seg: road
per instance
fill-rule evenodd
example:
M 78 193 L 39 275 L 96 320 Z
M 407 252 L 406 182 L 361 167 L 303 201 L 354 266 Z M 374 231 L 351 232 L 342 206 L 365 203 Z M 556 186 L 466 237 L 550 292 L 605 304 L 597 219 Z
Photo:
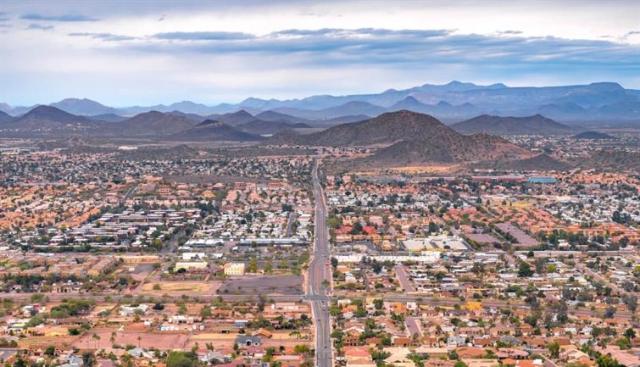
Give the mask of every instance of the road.
M 405 265 L 401 264 L 397 264 L 395 267 L 396 276 L 403 290 L 407 293 L 413 293 L 415 292 L 415 288 L 412 283 L 408 274 Z
M 330 255 L 328 239 L 328 229 L 326 223 L 327 211 L 323 189 L 318 176 L 318 164 L 316 160 L 312 173 L 313 192 L 315 205 L 314 220 L 315 224 L 314 235 L 315 233 L 313 255 L 308 270 L 307 282 L 308 280 L 307 296 L 310 301 L 316 328 L 316 361 L 315 366 L 324 367 L 329 367 L 333 365 L 331 340 L 330 336 L 331 332 L 329 309 L 329 299 L 327 295 L 327 284 L 331 284 L 331 278 Z

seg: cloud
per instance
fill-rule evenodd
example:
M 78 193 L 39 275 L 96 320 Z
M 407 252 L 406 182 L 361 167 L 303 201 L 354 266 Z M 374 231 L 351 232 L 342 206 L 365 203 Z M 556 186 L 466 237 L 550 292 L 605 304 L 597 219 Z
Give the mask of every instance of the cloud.
M 130 36 L 113 34 L 111 33 L 104 33 L 82 32 L 74 32 L 72 33 L 68 33 L 69 36 L 74 37 L 88 37 L 94 39 L 105 41 L 127 41 L 134 40 L 137 38 Z
M 10 18 L 6 12 L 0 12 L 0 22 L 6 22 L 10 20 Z
M 523 33 L 522 31 L 516 30 L 506 30 L 502 31 L 498 31 L 497 34 L 504 35 L 519 35 Z
M 181 32 L 159 33 L 141 39 L 139 43 L 126 45 L 137 51 L 173 55 L 184 53 L 222 56 L 248 53 L 285 58 L 295 55 L 305 55 L 303 62 L 315 65 L 394 65 L 401 64 L 424 65 L 439 63 L 461 63 L 471 65 L 488 62 L 498 65 L 505 65 L 514 63 L 527 64 L 555 63 L 559 65 L 599 64 L 618 67 L 625 65 L 638 67 L 637 61 L 640 57 L 640 46 L 609 41 L 570 39 L 554 37 L 526 37 L 515 31 L 506 31 L 496 35 L 460 34 L 453 30 L 397 30 L 370 28 L 351 29 L 326 28 L 313 30 L 303 29 L 290 29 L 259 35 L 229 32 Z
M 35 23 L 34 23 L 27 25 L 27 29 L 32 30 L 41 30 L 46 31 L 53 30 L 54 28 L 54 26 L 50 25 L 43 25 Z
M 634 30 L 626 33 L 622 38 L 623 39 L 628 39 L 628 38 L 640 35 L 640 30 Z
M 43 21 L 66 22 L 91 22 L 98 21 L 98 18 L 83 15 L 75 14 L 51 15 L 47 15 L 36 13 L 28 13 L 22 15 L 20 19 L 35 21 Z
M 213 32 L 176 32 L 158 33 L 153 35 L 152 38 L 164 40 L 193 41 L 214 41 L 237 40 L 253 39 L 255 36 L 250 34 L 239 32 L 220 32 L 217 31 Z

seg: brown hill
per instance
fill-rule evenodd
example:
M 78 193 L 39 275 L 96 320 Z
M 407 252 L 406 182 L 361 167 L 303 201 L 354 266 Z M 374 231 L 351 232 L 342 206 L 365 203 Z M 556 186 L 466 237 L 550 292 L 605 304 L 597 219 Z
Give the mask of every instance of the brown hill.
M 163 113 L 154 111 L 139 114 L 123 121 L 109 124 L 108 132 L 114 135 L 155 137 L 166 136 L 187 130 L 198 123 L 185 116 L 168 113 Z
M 357 146 L 386 145 L 404 140 L 428 138 L 451 135 L 459 135 L 436 119 L 428 115 L 403 110 L 396 112 L 385 113 L 377 117 L 358 122 L 342 124 L 314 133 L 305 135 L 283 134 L 274 137 L 273 141 L 292 144 L 326 146 Z
M 425 138 L 401 141 L 375 152 L 372 156 L 367 158 L 370 162 L 375 162 L 392 165 L 412 165 L 437 162 L 442 163 L 467 162 L 474 161 L 490 161 L 520 159 L 531 155 L 528 151 L 498 137 L 482 134 L 467 136 L 456 134 L 444 134 Z
M 221 122 L 212 120 L 206 120 L 191 128 L 169 136 L 169 139 L 179 141 L 253 141 L 260 140 L 262 137 L 245 132 Z
M 506 117 L 487 115 L 482 115 L 474 118 L 451 125 L 454 130 L 464 134 L 485 133 L 495 135 L 558 135 L 569 134 L 573 132 L 572 128 L 540 115 L 536 115 L 523 117 Z
M 505 159 L 520 159 L 531 156 L 529 152 L 501 138 L 482 134 L 467 136 L 458 133 L 431 116 L 408 111 L 400 111 L 383 114 L 374 118 L 359 122 L 339 125 L 320 132 L 304 135 L 296 135 L 292 133 L 280 134 L 270 142 L 298 145 L 325 146 L 381 146 L 383 147 L 361 162 L 368 163 L 375 162 L 394 165 L 403 164 L 417 164 L 431 162 L 460 162 Z
M 74 134 L 79 133 L 83 134 L 96 128 L 99 124 L 84 117 L 71 114 L 54 107 L 41 105 L 36 107 L 19 117 L 8 120 L 0 125 L 0 131 L 5 135 L 36 136 L 45 135 Z

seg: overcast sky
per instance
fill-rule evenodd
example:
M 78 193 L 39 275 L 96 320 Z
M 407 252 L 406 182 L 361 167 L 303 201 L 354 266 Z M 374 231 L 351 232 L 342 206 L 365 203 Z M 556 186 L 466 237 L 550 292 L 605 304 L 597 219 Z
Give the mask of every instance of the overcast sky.
M 19 106 L 52 102 L 68 97 L 87 97 L 113 106 L 144 105 L 189 100 L 208 104 L 239 101 L 250 96 L 266 98 L 294 98 L 317 94 L 344 94 L 381 91 L 390 88 L 399 89 L 428 83 L 439 84 L 454 80 L 488 83 L 502 82 L 511 86 L 576 84 L 597 81 L 615 81 L 628 88 L 640 88 L 640 1 L 547 1 L 543 0 L 477 1 L 330 1 L 316 2 L 294 1 L 94 1 L 4 1 L 0 1 L 0 101 Z

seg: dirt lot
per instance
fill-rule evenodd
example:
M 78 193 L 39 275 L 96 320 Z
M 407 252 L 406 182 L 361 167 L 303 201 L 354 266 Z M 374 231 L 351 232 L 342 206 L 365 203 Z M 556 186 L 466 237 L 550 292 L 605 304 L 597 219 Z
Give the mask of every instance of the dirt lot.
M 205 282 L 201 281 L 162 281 L 160 282 L 150 282 L 143 285 L 141 291 L 143 294 L 148 295 L 160 296 L 166 294 L 173 296 L 178 295 L 186 295 L 191 296 L 215 294 L 216 290 L 220 287 L 220 282 L 210 281 Z
M 295 295 L 303 293 L 302 284 L 303 279 L 302 276 L 290 275 L 285 276 L 265 276 L 253 277 L 233 278 L 226 281 L 218 291 L 221 294 L 273 294 Z
M 73 346 L 80 349 L 101 349 L 110 350 L 113 344 L 117 344 L 123 346 L 130 345 L 139 346 L 143 348 L 157 348 L 163 350 L 167 350 L 177 348 L 184 348 L 187 343 L 189 336 L 185 333 L 138 332 L 134 331 L 121 331 L 111 328 L 102 328 L 93 330 L 74 342 Z M 97 334 L 97 338 L 92 335 Z

